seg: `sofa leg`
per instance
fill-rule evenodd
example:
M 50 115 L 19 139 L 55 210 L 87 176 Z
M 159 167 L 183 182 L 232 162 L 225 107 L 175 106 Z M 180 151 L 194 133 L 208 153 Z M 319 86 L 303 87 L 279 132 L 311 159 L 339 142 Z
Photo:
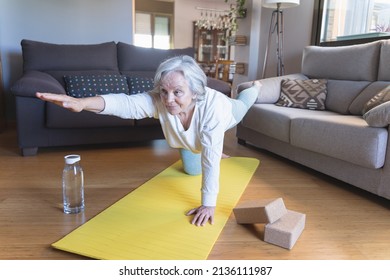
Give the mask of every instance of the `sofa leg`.
M 238 138 L 238 144 L 246 146 L 244 145 L 246 145 L 246 141 L 242 139 Z
M 33 156 L 37 155 L 38 149 L 38 147 L 33 147 L 31 148 L 23 148 L 21 149 L 22 155 L 23 156 Z

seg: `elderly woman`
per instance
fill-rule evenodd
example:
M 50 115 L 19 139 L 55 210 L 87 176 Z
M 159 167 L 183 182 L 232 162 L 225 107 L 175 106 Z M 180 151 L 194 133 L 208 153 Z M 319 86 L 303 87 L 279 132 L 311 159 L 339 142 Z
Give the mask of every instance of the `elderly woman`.
M 85 110 L 101 114 L 113 115 L 123 118 L 137 119 L 148 118 L 159 118 L 163 132 L 168 143 L 171 147 L 179 149 L 185 172 L 191 175 L 197 175 L 202 174 L 201 199 L 200 206 L 188 211 L 186 215 L 193 215 L 192 224 L 203 227 L 208 221 L 213 224 L 215 210 L 219 188 L 220 161 L 223 156 L 223 144 L 225 131 L 235 126 L 243 117 L 256 100 L 259 92 L 260 84 L 256 83 L 251 87 L 241 92 L 236 99 L 232 99 L 217 91 L 206 87 L 207 78 L 194 59 L 188 56 L 177 56 L 164 61 L 157 70 L 154 81 L 154 87 L 152 91 L 134 95 L 118 94 L 111 94 L 85 98 L 74 98 L 69 96 L 47 93 L 37 93 L 37 97 L 45 101 L 51 102 L 75 112 Z

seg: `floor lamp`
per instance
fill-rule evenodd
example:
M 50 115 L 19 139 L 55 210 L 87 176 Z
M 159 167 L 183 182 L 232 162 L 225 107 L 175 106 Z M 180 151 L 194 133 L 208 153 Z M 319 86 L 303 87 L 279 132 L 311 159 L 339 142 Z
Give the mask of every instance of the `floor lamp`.
M 283 52 L 284 27 L 283 22 L 283 10 L 281 9 L 294 7 L 299 5 L 300 0 L 263 0 L 262 6 L 266 8 L 272 8 L 274 9 L 271 20 L 270 25 L 267 45 L 265 53 L 265 57 L 264 61 L 262 77 L 263 79 L 265 76 L 266 68 L 268 57 L 268 52 L 272 36 L 272 34 L 276 32 L 276 47 L 277 69 L 277 76 L 281 76 L 284 75 Z

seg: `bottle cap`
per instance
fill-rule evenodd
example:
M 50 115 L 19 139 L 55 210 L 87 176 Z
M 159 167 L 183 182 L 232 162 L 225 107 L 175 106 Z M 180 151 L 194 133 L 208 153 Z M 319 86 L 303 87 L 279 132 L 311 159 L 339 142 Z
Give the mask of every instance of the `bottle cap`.
M 68 164 L 73 164 L 79 161 L 80 161 L 81 158 L 80 155 L 67 155 L 63 158 L 65 158 L 65 163 Z

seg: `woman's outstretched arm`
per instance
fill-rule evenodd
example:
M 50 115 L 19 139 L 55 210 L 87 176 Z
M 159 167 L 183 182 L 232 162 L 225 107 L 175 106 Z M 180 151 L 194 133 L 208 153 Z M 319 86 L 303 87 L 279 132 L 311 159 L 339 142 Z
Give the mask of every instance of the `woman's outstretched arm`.
M 82 98 L 76 98 L 66 95 L 62 94 L 44 93 L 37 92 L 36 97 L 44 101 L 50 102 L 67 109 L 74 112 L 80 112 L 84 110 L 93 112 L 97 113 L 103 111 L 105 107 L 105 102 L 103 98 L 99 96 Z

